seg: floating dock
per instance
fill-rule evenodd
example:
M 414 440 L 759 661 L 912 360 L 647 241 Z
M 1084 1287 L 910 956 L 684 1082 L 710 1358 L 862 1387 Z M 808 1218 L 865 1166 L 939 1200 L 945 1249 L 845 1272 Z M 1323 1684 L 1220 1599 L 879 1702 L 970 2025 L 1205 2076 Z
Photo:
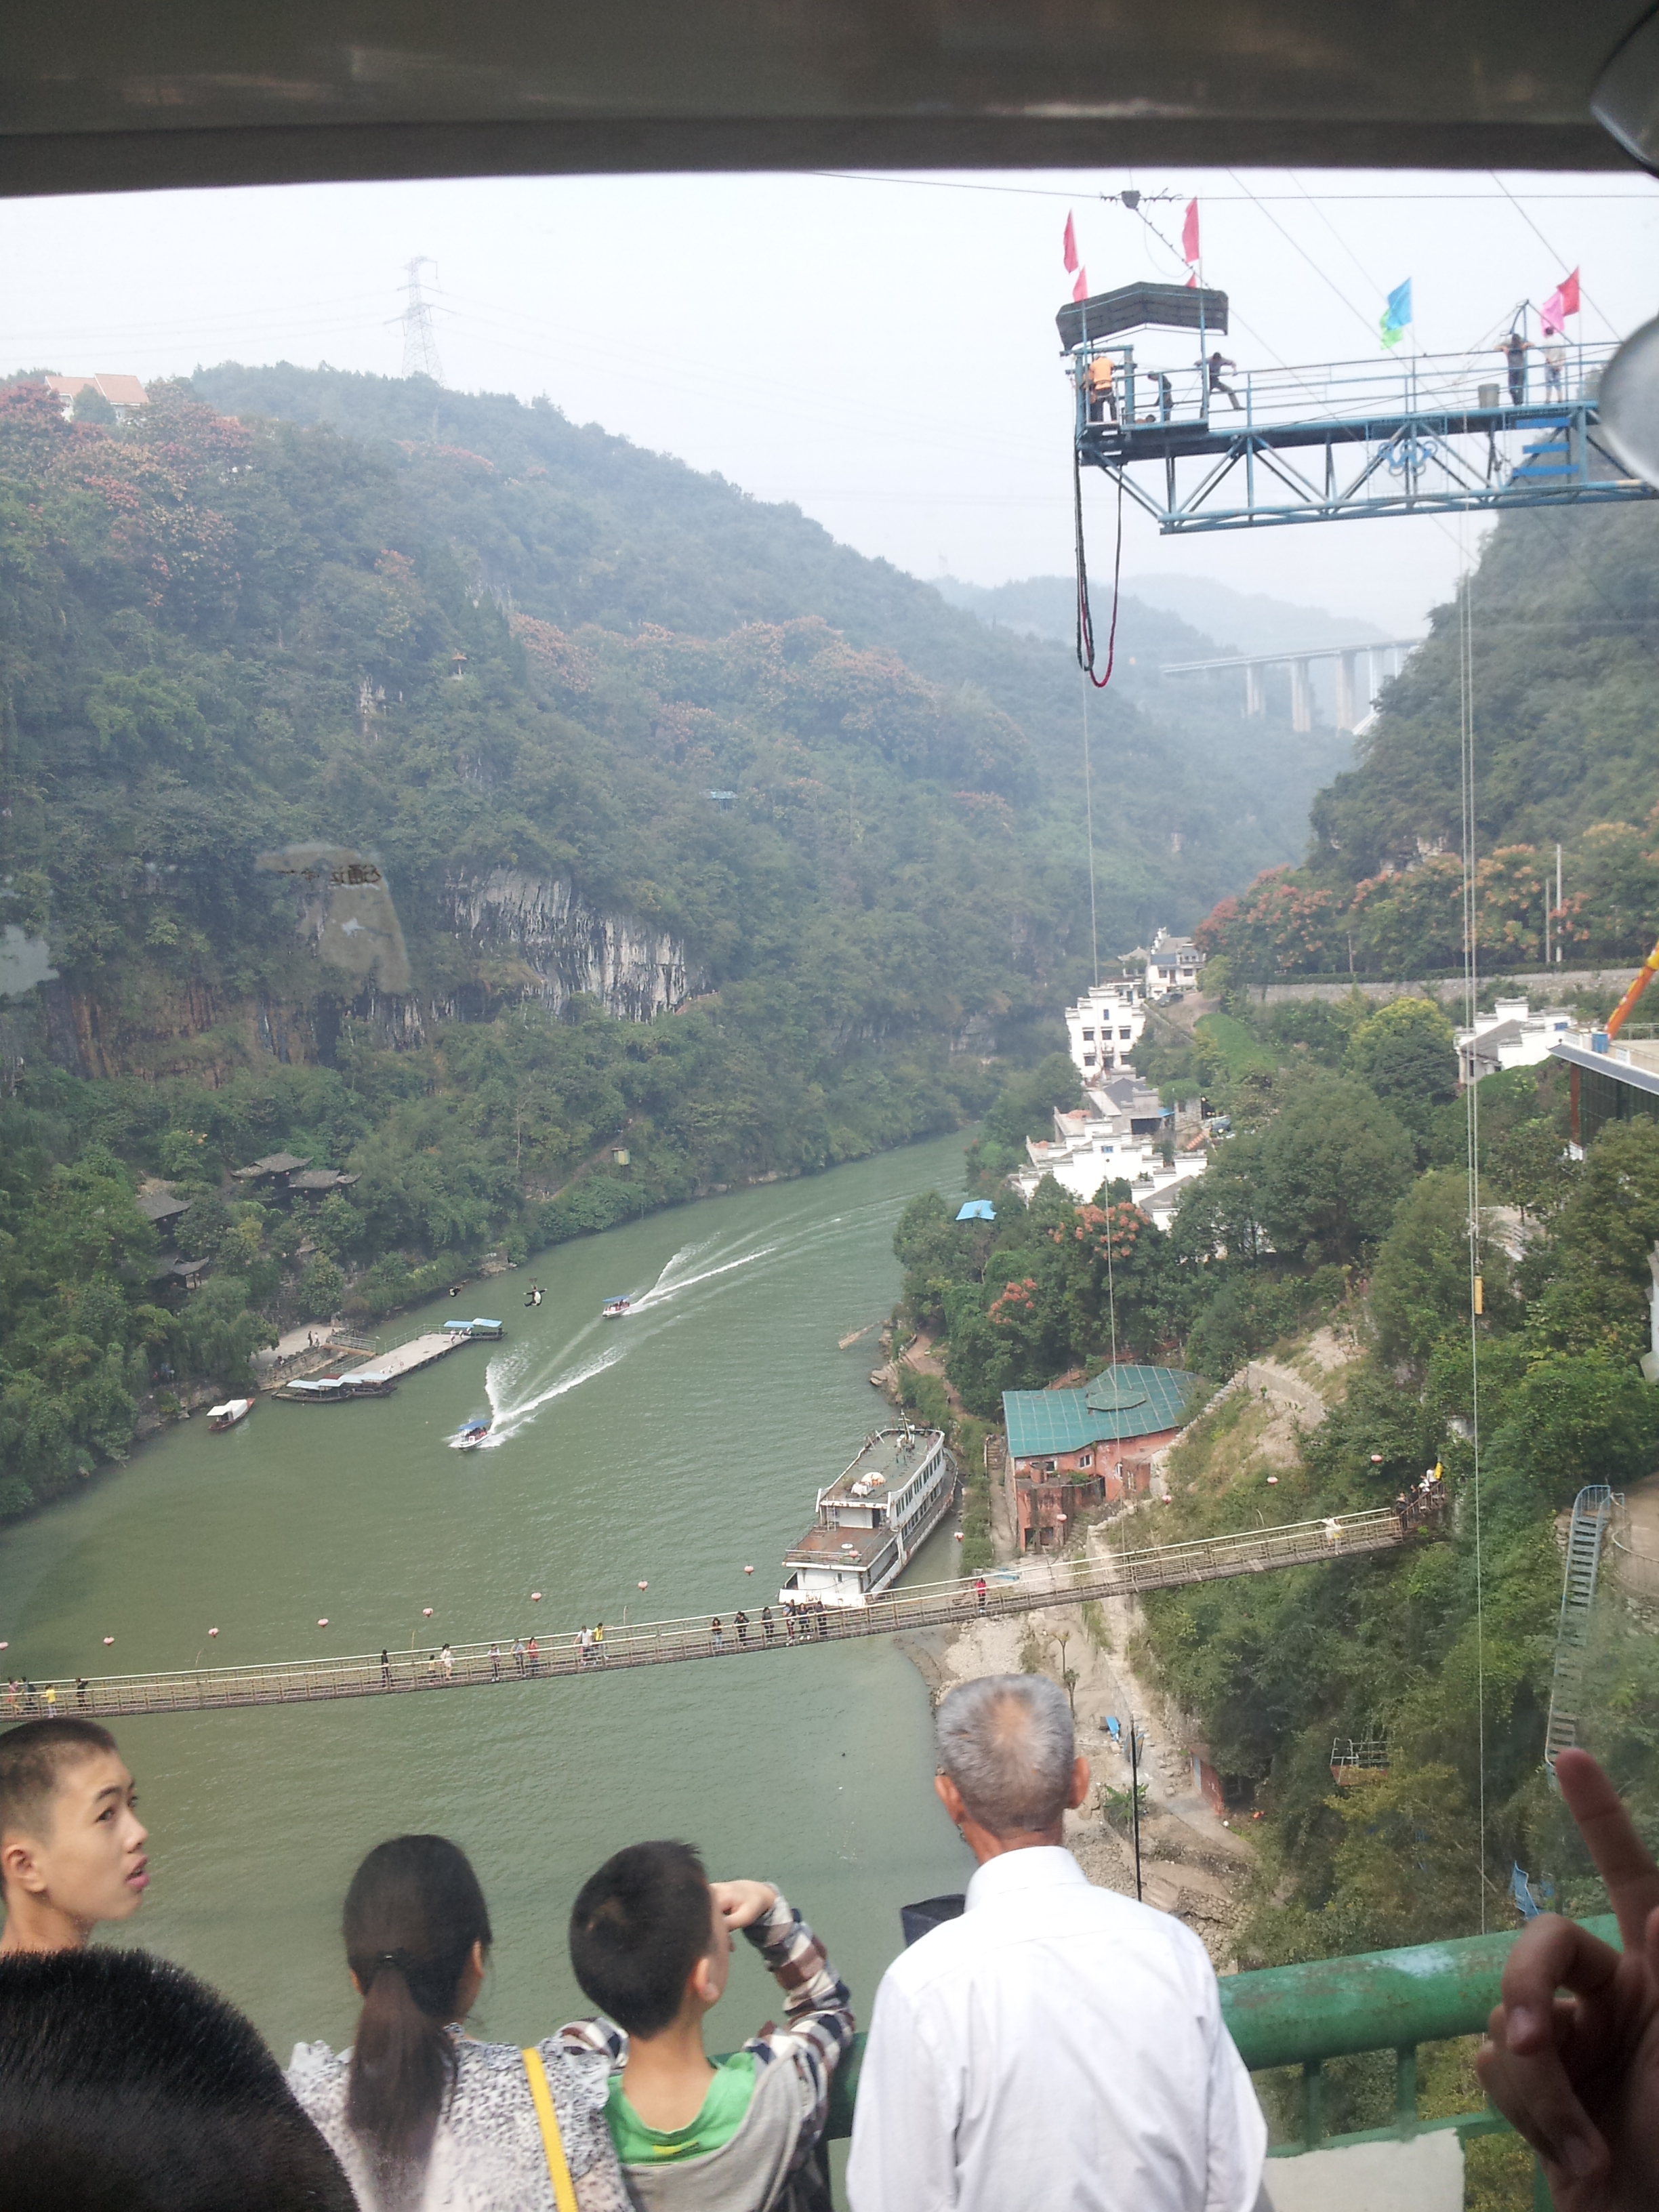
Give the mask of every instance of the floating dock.
M 439 1360 L 460 1345 L 473 1340 L 467 1328 L 449 1328 L 422 1334 L 387 1352 L 373 1355 L 368 1364 L 374 1375 L 388 1382 L 397 1381 Z

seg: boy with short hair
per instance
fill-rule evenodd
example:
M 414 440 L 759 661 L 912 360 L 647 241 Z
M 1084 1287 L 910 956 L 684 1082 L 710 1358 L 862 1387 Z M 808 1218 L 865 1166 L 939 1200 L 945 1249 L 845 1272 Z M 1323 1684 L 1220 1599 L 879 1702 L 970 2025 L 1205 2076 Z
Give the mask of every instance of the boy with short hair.
M 27 1722 L 0 1735 L 0 1897 L 5 1913 L 0 1954 L 82 1949 L 97 1922 L 125 1920 L 137 1910 L 148 1884 L 147 1833 L 136 1815 L 136 1787 L 109 1732 L 91 1720 L 66 1716 Z
M 562 2033 L 573 2048 L 605 2052 L 613 2065 L 605 2114 L 619 2157 L 647 2212 L 811 2212 L 830 2203 L 817 2156 L 835 2068 L 854 2036 L 850 1996 L 810 1929 L 773 1885 L 750 1881 L 709 1882 L 697 1851 L 684 1843 L 648 1842 L 617 1852 L 582 1888 L 573 1909 L 568 1942 L 577 1982 L 608 2018 L 570 2022 Z M 785 2027 L 766 2029 L 716 2069 L 703 2051 L 703 2021 L 727 1986 L 732 1930 L 743 1929 L 785 1993 Z

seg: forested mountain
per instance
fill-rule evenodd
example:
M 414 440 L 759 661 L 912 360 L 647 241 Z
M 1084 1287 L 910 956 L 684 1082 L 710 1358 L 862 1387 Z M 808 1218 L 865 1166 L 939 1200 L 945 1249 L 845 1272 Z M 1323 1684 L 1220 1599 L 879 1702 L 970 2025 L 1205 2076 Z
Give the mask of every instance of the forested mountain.
M 467 1269 L 492 1238 L 532 1244 L 742 1178 L 812 1169 L 965 1119 L 985 1095 L 984 1056 L 1033 1036 L 1089 972 L 1078 673 L 1060 647 L 992 633 L 920 583 L 846 550 L 804 518 L 534 405 L 331 372 L 223 368 L 152 392 L 125 425 L 65 421 L 38 381 L 0 395 L 0 634 L 5 647 L 0 916 L 14 959 L 0 1018 L 6 1090 L 0 1285 L 0 1449 L 16 1506 L 120 1449 L 153 1377 L 240 1379 L 251 1347 L 306 1312 L 380 1313 Z M 1294 808 L 1273 817 L 1234 735 L 1182 729 L 1109 692 L 1093 719 L 1102 945 L 1191 921 L 1294 836 Z M 359 1179 L 301 1216 L 223 1178 L 281 1147 Z M 185 1295 L 137 1197 L 146 1176 L 191 1201 L 175 1249 L 213 1263 L 206 1286 Z
M 1506 514 L 1485 543 L 1469 587 L 1478 890 L 1482 957 L 1516 966 L 1542 958 L 1547 909 L 1552 939 L 1571 957 L 1639 959 L 1659 929 L 1659 833 L 1652 818 L 1659 797 L 1659 507 L 1647 502 L 1613 508 Z M 1459 611 L 1437 609 L 1430 637 L 1389 688 L 1356 765 L 1315 800 L 1313 842 L 1304 869 L 1270 875 L 1242 900 L 1224 902 L 1205 927 L 1212 948 L 1230 953 L 1241 975 L 1346 969 L 1350 935 L 1359 966 L 1392 974 L 1456 964 L 1461 957 L 1461 861 Z M 1563 843 L 1563 906 L 1553 908 L 1555 841 Z

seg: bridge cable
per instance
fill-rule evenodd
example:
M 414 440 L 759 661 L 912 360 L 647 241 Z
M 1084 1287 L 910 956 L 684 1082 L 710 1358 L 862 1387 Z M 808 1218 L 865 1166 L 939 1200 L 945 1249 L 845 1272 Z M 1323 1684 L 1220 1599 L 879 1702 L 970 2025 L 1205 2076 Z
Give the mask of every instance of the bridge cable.
M 1486 1857 L 1486 1765 L 1484 1650 L 1483 1540 L 1480 1478 L 1479 1328 L 1483 1305 L 1483 1286 L 1480 1271 L 1478 1085 L 1473 1060 L 1465 1086 L 1467 1200 L 1469 1278 L 1470 1412 L 1477 1666 L 1478 1834 L 1480 1868 L 1484 1875 Z M 1473 570 L 1466 568 L 1459 585 L 1460 758 L 1463 848 L 1462 890 L 1466 1028 L 1474 1034 L 1478 987 L 1478 969 L 1475 837 L 1476 824 L 1473 659 Z M 1480 1892 L 1480 1933 L 1486 1933 L 1487 1905 L 1484 1884 Z M 1465 535 L 1461 515 L 1459 538 Z

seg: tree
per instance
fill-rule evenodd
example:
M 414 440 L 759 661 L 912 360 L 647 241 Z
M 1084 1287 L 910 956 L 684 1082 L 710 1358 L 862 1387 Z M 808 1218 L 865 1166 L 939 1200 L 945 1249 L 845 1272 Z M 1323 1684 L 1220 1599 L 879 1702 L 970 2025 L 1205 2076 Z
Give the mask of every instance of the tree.
M 1438 1339 L 1455 1327 L 1467 1330 L 1472 1295 L 1467 1180 L 1454 1170 L 1437 1170 L 1424 1176 L 1414 1183 L 1397 1213 L 1372 1268 L 1370 1304 L 1382 1358 L 1424 1368 Z M 1509 1308 L 1507 1255 L 1492 1242 L 1483 1217 L 1479 1258 L 1486 1315 L 1496 1319 Z
M 1412 1174 L 1412 1147 L 1401 1122 L 1366 1088 L 1341 1078 L 1317 1076 L 1299 1085 L 1261 1135 L 1257 1152 L 1260 1217 L 1275 1250 L 1284 1258 L 1302 1258 L 1309 1263 L 1352 1261 L 1382 1239 Z
M 337 1311 L 344 1291 L 344 1280 L 340 1270 L 326 1255 L 319 1251 L 310 1256 L 301 1275 L 297 1298 L 302 1316 L 309 1320 L 325 1319 Z
M 1346 1072 L 1364 1084 L 1388 1105 L 1422 1146 L 1427 1141 L 1434 1108 L 1455 1097 L 1459 1072 L 1451 1024 L 1436 1004 L 1417 997 L 1389 1000 L 1356 1028 L 1346 1054 Z

